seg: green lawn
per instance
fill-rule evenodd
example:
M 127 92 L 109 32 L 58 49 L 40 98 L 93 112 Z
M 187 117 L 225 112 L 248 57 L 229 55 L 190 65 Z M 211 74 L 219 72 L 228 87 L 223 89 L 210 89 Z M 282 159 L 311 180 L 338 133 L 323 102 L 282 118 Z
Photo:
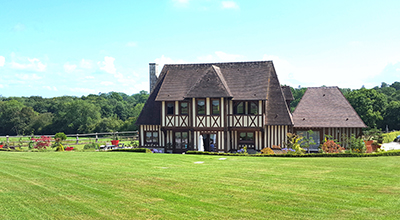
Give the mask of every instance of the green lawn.
M 128 153 L 124 152 L 0 152 L 0 219 L 267 219 L 400 219 L 400 157 L 336 158 L 275 158 L 229 157 L 225 160 L 219 160 L 220 156 Z M 201 164 L 193 163 L 199 161 L 205 162 Z

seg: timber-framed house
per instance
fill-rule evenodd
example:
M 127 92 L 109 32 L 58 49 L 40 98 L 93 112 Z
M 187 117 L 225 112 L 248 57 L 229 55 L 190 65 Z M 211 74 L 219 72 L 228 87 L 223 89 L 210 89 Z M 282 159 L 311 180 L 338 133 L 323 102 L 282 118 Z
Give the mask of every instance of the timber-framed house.
M 150 77 L 151 93 L 137 121 L 140 128 L 139 133 L 140 147 L 163 148 L 165 152 L 181 153 L 190 150 L 198 150 L 203 147 L 205 151 L 210 150 L 210 145 L 214 146 L 216 152 L 232 152 L 245 147 L 259 151 L 265 147 L 282 146 L 286 140 L 286 134 L 292 131 L 293 122 L 289 107 L 290 101 L 294 99 L 289 87 L 281 87 L 272 61 L 261 61 L 257 62 L 241 62 L 221 63 L 164 65 L 159 77 L 154 76 L 156 72 L 154 63 L 150 63 Z

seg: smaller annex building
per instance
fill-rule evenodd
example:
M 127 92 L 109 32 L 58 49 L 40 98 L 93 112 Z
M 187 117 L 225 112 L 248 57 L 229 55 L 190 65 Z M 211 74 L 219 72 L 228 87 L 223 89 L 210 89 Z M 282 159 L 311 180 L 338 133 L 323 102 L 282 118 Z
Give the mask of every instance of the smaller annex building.
M 367 127 L 344 96 L 338 87 L 308 87 L 301 100 L 293 113 L 293 118 L 294 124 L 293 128 L 294 132 L 303 136 L 308 136 L 307 131 L 311 130 L 314 132 L 312 136 L 316 144 L 310 147 L 310 151 L 318 151 L 318 147 L 322 142 L 327 134 L 342 143 L 342 145 L 347 145 L 342 141 L 343 134 L 350 137 L 352 133 L 359 137 L 362 133 L 362 129 Z

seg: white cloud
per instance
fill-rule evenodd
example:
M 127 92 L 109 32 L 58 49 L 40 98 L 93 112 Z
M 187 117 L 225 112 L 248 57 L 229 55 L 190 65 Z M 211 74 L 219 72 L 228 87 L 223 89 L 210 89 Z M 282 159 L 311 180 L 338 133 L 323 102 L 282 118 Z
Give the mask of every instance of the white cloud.
M 209 55 L 198 57 L 198 60 L 201 62 L 232 62 L 242 60 L 245 58 L 244 56 L 236 54 L 229 54 L 221 51 L 217 51 L 213 54 L 215 55 Z
M 221 2 L 222 4 L 222 8 L 227 9 L 237 9 L 240 7 L 233 1 L 223 1 Z
M 5 87 L 1 84 L 0 83 L 0 88 L 4 88 Z
M 16 69 L 26 70 L 30 70 L 35 71 L 42 72 L 46 70 L 46 65 L 42 63 L 39 59 L 35 58 L 32 59 L 28 58 L 29 63 L 23 63 L 25 64 L 18 63 L 14 61 L 11 62 L 11 68 Z
M 64 71 L 68 73 L 70 73 L 74 71 L 77 67 L 77 65 L 66 63 L 64 65 Z
M 85 76 L 85 79 L 95 79 L 95 77 L 93 76 Z
M 52 86 L 42 86 L 42 88 L 47 89 L 51 91 L 58 91 L 58 89 L 54 86 L 50 87 Z
M 396 71 L 400 71 L 400 68 L 397 68 Z
M 101 70 L 103 70 L 108 73 L 112 74 L 116 74 L 116 69 L 114 65 L 115 58 L 106 56 L 102 62 L 98 62 L 99 65 Z
M 82 59 L 80 63 L 80 67 L 84 69 L 91 69 L 93 65 L 92 66 L 92 61 L 88 60 Z
M 5 57 L 4 56 L 0 56 L 0 67 L 4 66 L 5 62 Z
M 15 76 L 20 79 L 23 80 L 38 80 L 42 78 L 42 77 L 39 76 L 35 74 L 16 74 Z
M 102 85 L 107 86 L 114 85 L 114 83 L 109 81 L 103 81 L 99 83 Z
M 137 45 L 137 43 L 135 42 L 129 42 L 125 45 L 128 47 L 136 47 Z

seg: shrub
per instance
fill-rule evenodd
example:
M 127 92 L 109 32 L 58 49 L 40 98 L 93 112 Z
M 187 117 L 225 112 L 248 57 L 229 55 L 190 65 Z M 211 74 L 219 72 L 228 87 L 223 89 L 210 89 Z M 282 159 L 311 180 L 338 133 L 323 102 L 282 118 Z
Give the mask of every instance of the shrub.
M 350 137 L 348 137 L 345 135 L 343 135 L 343 140 L 348 143 L 347 150 L 350 150 L 350 152 L 363 153 L 366 151 L 365 143 L 364 142 L 361 137 L 358 138 L 357 139 L 353 133 Z
M 261 150 L 261 154 L 267 154 L 267 155 L 271 154 L 275 154 L 274 151 L 270 148 L 267 147 Z
M 41 136 L 41 138 L 31 138 L 32 141 L 36 142 L 36 146 L 34 148 L 41 150 L 46 149 L 47 149 L 48 146 L 50 146 L 50 142 L 51 138 L 47 136 Z
M 283 148 L 281 149 L 284 154 L 292 154 L 296 153 L 296 150 L 295 150 L 291 148 Z
M 384 134 L 383 135 L 383 143 L 388 143 L 393 142 L 396 137 L 400 135 L 400 131 L 394 131 L 396 132 L 392 132 Z
M 97 143 L 92 143 L 84 145 L 84 148 L 82 149 L 99 149 L 100 145 Z
M 344 152 L 345 149 L 338 144 L 336 143 L 332 140 L 328 140 L 322 145 L 322 149 L 324 153 L 340 153 Z
M 67 139 L 67 136 L 62 132 L 57 133 L 55 134 L 54 139 L 59 139 L 60 141 L 60 142 Z
M 299 154 L 303 154 L 305 151 L 302 147 L 301 149 L 300 141 L 304 138 L 296 134 L 292 133 L 287 133 L 287 142 L 285 143 L 286 149 L 289 149 L 296 150 L 294 151 Z M 285 149 L 284 147 L 282 150 Z M 290 152 L 289 151 L 285 151 L 288 152 Z

